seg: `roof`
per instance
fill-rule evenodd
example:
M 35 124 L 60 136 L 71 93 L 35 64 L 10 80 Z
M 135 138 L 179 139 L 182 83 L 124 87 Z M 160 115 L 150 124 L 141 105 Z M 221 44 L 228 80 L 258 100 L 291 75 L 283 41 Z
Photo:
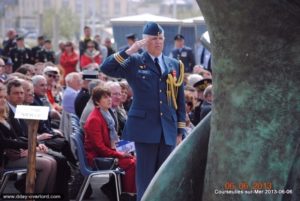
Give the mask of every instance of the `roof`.
M 204 24 L 204 17 L 203 16 L 199 16 L 197 17 L 182 19 L 183 24 L 184 23 L 188 23 L 203 22 Z
M 146 22 L 153 21 L 162 24 L 176 24 L 180 23 L 180 20 L 179 20 L 172 18 L 161 16 L 154 15 L 146 13 L 147 14 L 136 15 L 132 16 L 128 16 L 124 17 L 116 18 L 111 19 L 111 23 L 114 24 L 123 24 L 127 23 L 134 24 L 145 24 Z

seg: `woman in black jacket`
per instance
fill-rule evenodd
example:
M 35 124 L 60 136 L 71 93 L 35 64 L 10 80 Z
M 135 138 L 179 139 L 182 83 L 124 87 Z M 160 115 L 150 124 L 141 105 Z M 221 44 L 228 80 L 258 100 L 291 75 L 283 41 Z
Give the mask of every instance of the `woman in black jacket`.
M 0 84 L 0 161 L 3 168 L 27 168 L 27 159 L 28 153 L 26 140 L 18 138 L 12 127 L 6 119 L 7 117 L 6 89 L 4 85 Z M 36 167 L 37 173 L 35 189 L 35 193 L 52 193 L 54 188 L 57 166 L 56 162 L 51 156 L 44 154 L 48 148 L 41 144 L 37 148 Z

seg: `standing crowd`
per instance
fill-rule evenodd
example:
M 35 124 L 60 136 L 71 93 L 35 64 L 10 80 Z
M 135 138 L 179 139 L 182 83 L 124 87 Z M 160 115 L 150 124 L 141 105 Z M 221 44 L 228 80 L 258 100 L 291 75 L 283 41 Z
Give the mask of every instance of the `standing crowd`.
M 75 196 L 68 194 L 78 168 L 78 162 L 74 153 L 75 148 L 70 139 L 70 131 L 65 128 L 64 119 L 66 115 L 72 114 L 78 117 L 84 133 L 84 146 L 87 160 L 91 168 L 96 168 L 92 160 L 96 157 L 112 157 L 118 159 L 118 166 L 125 171 L 122 181 L 122 200 L 136 200 L 140 201 L 146 189 L 157 170 L 173 150 L 211 110 L 213 98 L 212 87 L 212 73 L 196 63 L 192 48 L 186 47 L 184 43 L 184 36 L 174 34 L 174 48 L 168 57 L 163 55 L 164 39 L 164 30 L 158 23 L 148 22 L 143 29 L 143 39 L 137 40 L 134 34 L 127 34 L 128 45 L 117 51 L 112 48 L 111 38 L 106 38 L 103 44 L 100 35 L 92 35 L 91 27 L 84 27 L 84 37 L 79 43 L 78 48 L 71 41 L 59 43 L 59 52 L 54 52 L 52 42 L 44 36 L 38 37 L 36 46 L 31 48 L 26 47 L 23 36 L 18 36 L 14 30 L 9 30 L 0 50 L 0 139 L 1 163 L 3 168 L 27 168 L 27 156 L 28 126 L 26 121 L 13 118 L 17 105 L 25 105 L 46 106 L 50 108 L 47 120 L 39 121 L 37 136 L 37 145 L 36 166 L 37 172 L 35 192 L 62 194 L 65 201 Z M 117 151 L 116 147 L 121 138 L 135 143 L 136 153 L 128 153 Z M 100 188 L 111 200 L 115 199 L 113 192 L 113 184 L 111 180 Z M 15 186 L 22 194 L 25 190 L 25 176 L 16 181 Z

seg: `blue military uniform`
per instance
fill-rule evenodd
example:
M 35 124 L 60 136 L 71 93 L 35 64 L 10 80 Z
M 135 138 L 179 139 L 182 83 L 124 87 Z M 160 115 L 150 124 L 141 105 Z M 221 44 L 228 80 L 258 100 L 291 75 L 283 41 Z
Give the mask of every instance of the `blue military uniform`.
M 159 167 L 176 145 L 176 138 L 179 133 L 183 135 L 185 124 L 185 106 L 183 85 L 179 86 L 176 99 L 177 108 L 167 95 L 167 78 L 169 74 L 178 78 L 180 74 L 180 63 L 176 60 L 162 55 L 162 62 L 164 66 L 164 70 L 162 75 L 147 51 L 140 54 L 134 54 L 130 56 L 123 50 L 107 58 L 101 66 L 101 71 L 110 76 L 126 79 L 133 90 L 133 100 L 128 116 L 123 133 L 123 138 L 135 142 L 137 155 L 137 180 L 138 200 L 140 200 L 145 190 Z M 158 33 L 163 33 L 161 28 L 157 23 L 149 22 L 144 29 L 144 34 L 152 33 L 151 31 Z
M 128 114 L 128 118 L 123 133 L 123 137 L 127 140 L 144 143 L 159 143 L 162 134 L 167 145 L 176 145 L 176 137 L 178 133 L 182 134 L 185 121 L 184 96 L 183 85 L 179 88 L 177 100 L 179 107 L 177 111 L 175 109 L 167 99 L 167 83 L 166 85 L 167 74 L 171 73 L 174 69 L 179 77 L 179 62 L 174 59 L 163 56 L 164 63 L 166 68 L 165 72 L 161 76 L 149 54 L 145 52 L 141 55 L 138 54 L 128 57 L 124 50 L 106 59 L 101 68 L 102 72 L 110 76 L 127 79 L 127 80 L 133 91 L 134 96 L 132 104 Z
M 184 48 L 177 48 L 173 49 L 171 53 L 172 57 L 182 61 L 184 65 L 185 69 L 185 72 L 190 73 L 194 72 L 193 71 L 193 67 L 195 66 L 195 61 L 193 52 L 191 48 L 186 46 L 182 47 Z M 177 34 L 174 38 L 174 40 L 184 40 L 184 38 L 181 34 Z

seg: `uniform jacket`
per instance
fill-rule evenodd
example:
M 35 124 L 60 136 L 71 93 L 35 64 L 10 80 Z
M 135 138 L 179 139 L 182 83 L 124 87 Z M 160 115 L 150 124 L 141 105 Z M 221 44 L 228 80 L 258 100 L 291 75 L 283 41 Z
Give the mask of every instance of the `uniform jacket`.
M 125 51 L 121 51 L 112 55 L 106 59 L 101 67 L 102 72 L 110 76 L 127 79 L 127 80 L 133 91 L 133 101 L 128 114 L 128 118 L 126 122 L 122 137 L 127 140 L 143 143 L 160 143 L 162 133 L 163 134 L 166 145 L 176 145 L 176 137 L 178 133 L 183 134 L 185 121 L 185 106 L 183 85 L 179 86 L 177 100 L 178 109 L 176 111 L 173 105 L 168 103 L 166 94 L 167 88 L 166 80 L 169 73 L 176 71 L 177 78 L 179 75 L 179 62 L 176 60 L 163 55 L 163 59 L 166 70 L 161 76 L 149 54 L 145 52 L 142 54 L 136 54 L 128 56 Z
M 172 51 L 172 57 L 182 61 L 185 67 L 185 72 L 189 73 L 193 71 L 193 68 L 195 64 L 195 61 L 192 49 L 188 47 L 184 46 L 185 47 L 181 48 L 182 49 L 177 48 L 173 50 Z
M 22 50 L 17 48 L 14 48 L 10 50 L 9 56 L 12 60 L 13 64 L 13 72 L 14 72 L 23 64 L 30 64 L 32 63 L 32 59 L 31 50 L 27 48 L 23 48 Z
M 47 51 L 44 49 L 42 49 L 42 50 L 38 52 L 38 61 L 41 62 L 50 62 L 55 63 L 55 52 L 51 50 L 52 51 Z
M 32 61 L 35 62 L 33 63 L 38 62 L 38 54 L 42 49 L 44 47 L 40 46 L 36 46 L 31 49 L 32 55 L 31 54 L 32 57 Z
M 3 41 L 2 45 L 3 47 L 3 55 L 5 56 L 9 56 L 9 52 L 14 48 L 16 47 L 16 40 L 14 39 L 10 39 Z
M 79 91 L 79 92 L 75 99 L 74 105 L 75 109 L 75 111 L 76 115 L 80 118 L 85 107 L 90 98 L 90 95 L 87 89 L 83 88 Z
M 109 130 L 106 122 L 99 110 L 98 108 L 94 108 L 92 112 L 89 116 L 84 126 L 84 131 L 85 135 L 84 144 L 87 159 L 90 165 L 94 164 L 93 163 L 93 159 L 96 157 L 109 157 L 122 158 L 122 154 L 113 149 L 111 149 L 111 144 L 109 134 Z

